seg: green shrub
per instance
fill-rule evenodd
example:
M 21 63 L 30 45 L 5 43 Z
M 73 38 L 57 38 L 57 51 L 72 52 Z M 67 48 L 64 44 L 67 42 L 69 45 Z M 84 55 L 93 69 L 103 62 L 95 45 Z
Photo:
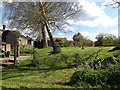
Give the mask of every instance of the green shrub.
M 112 65 L 117 65 L 118 63 L 118 62 L 117 58 L 116 58 L 112 56 L 111 57 L 101 58 L 99 58 L 95 60 L 90 61 L 88 64 L 91 68 L 92 69 L 96 70 L 97 69 L 104 69 L 108 68 Z
M 58 47 L 64 47 L 64 45 L 65 41 L 60 39 L 56 39 L 55 42 Z
M 104 70 L 95 70 L 91 69 L 93 70 L 87 69 L 83 69 L 85 70 L 75 72 L 72 76 L 71 79 L 72 80 L 68 83 L 71 85 L 83 86 L 82 85 L 82 83 L 87 83 L 89 86 L 89 84 L 93 86 L 96 85 L 106 86 L 110 86 L 114 85 L 119 86 L 120 84 L 120 66 L 119 65 L 115 65 L 117 66 L 114 66 L 108 69 Z
M 29 48 L 20 48 L 20 54 L 33 54 L 33 49 Z
M 44 60 L 42 56 L 40 56 L 39 51 L 40 50 L 36 49 L 34 51 L 34 55 L 32 56 L 34 56 L 32 60 L 32 65 L 38 68 L 42 65 L 43 65 L 45 61 Z
M 119 62 L 117 63 L 120 64 L 120 51 L 116 51 L 118 52 L 114 53 L 114 57 L 118 59 L 115 61 Z
M 73 42 L 74 41 L 65 41 L 64 46 L 67 47 L 74 47 Z
M 58 47 L 53 51 L 50 53 L 53 54 L 60 53 L 61 51 L 60 47 Z

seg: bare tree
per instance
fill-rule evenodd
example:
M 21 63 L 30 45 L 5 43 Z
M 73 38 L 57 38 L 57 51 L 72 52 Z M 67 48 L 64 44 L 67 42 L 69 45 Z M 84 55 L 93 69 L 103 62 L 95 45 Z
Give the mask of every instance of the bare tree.
M 108 2 L 106 2 L 106 6 L 111 6 L 117 8 L 115 7 L 120 7 L 120 0 L 108 0 Z
M 56 51 L 57 48 L 54 42 L 52 34 L 52 31 L 56 29 L 56 28 L 61 29 L 58 27 L 61 25 L 66 24 L 66 19 L 80 11 L 81 7 L 78 3 L 70 2 L 29 2 L 25 3 L 21 2 L 22 3 L 4 3 L 4 6 L 6 10 L 4 13 L 5 18 L 4 19 L 10 20 L 10 27 L 12 28 L 16 28 L 20 30 L 25 30 L 23 29 L 29 28 L 32 32 L 30 33 L 36 33 L 42 31 L 43 38 L 44 44 L 46 41 L 45 34 L 45 30 L 46 30 L 50 38 L 51 44 L 52 42 L 53 51 Z M 51 27 L 55 29 L 51 30 Z M 43 45 L 46 46 L 46 44 Z M 59 26 L 58 25 L 59 22 Z

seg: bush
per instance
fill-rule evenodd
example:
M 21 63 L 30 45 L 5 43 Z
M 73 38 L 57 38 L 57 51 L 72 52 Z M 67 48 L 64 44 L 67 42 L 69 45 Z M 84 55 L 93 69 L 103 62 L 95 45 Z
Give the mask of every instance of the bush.
M 91 63 L 91 61 L 87 64 L 90 65 L 91 69 L 95 69 L 93 70 L 98 69 L 104 69 L 108 68 L 112 65 L 114 65 L 118 64 L 117 58 L 110 56 L 112 57 L 108 57 L 101 59 L 103 58 L 99 58 L 97 59 L 92 61 Z
M 119 86 L 120 84 L 120 66 L 119 65 L 115 65 L 117 66 L 114 66 L 108 69 L 104 70 L 95 70 L 85 69 L 81 71 L 78 71 L 73 74 L 71 78 L 71 82 L 70 80 L 69 84 L 72 85 L 82 86 L 83 83 L 87 83 L 89 86 L 89 84 L 93 86 L 95 85 L 108 86 L 114 86 L 112 85 Z
M 73 41 L 74 48 L 75 47 L 80 47 L 81 45 L 82 44 L 78 41 Z
M 65 40 L 64 42 L 64 40 L 56 39 L 55 42 L 58 47 L 64 47 Z
M 53 54 L 60 53 L 61 51 L 60 47 L 58 47 L 53 51 L 50 53 Z
M 33 49 L 25 48 L 20 48 L 20 54 L 33 54 Z
M 64 46 L 65 47 L 74 47 L 73 42 L 74 41 L 65 41 Z
M 44 62 L 44 61 L 42 56 L 40 56 L 39 51 L 40 50 L 36 48 L 35 50 L 34 48 L 34 52 L 33 59 L 30 61 L 32 61 L 32 65 L 38 68 L 45 63 Z

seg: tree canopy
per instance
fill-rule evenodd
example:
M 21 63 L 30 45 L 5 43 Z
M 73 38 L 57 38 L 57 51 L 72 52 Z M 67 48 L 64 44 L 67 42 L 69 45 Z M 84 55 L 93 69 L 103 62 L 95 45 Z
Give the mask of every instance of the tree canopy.
M 30 34 L 33 33 L 31 34 L 35 33 L 35 37 L 38 33 L 38 30 L 40 33 L 41 29 L 41 28 L 44 23 L 45 22 L 43 22 L 45 18 L 43 17 L 42 13 L 43 13 L 41 9 L 40 2 L 20 2 L 18 3 L 4 3 L 5 11 L 3 14 L 4 14 L 4 19 L 6 19 L 10 21 L 9 26 L 12 28 L 16 28 L 22 30 L 27 29 L 25 28 L 29 28 L 31 31 L 32 32 L 28 34 Z M 51 31 L 53 31 L 57 29 L 55 28 L 62 29 L 59 27 L 63 25 L 67 23 L 66 22 L 65 20 L 76 13 L 80 11 L 81 7 L 79 7 L 77 3 L 69 2 L 43 2 L 43 6 L 42 6 L 44 9 L 47 21 L 48 22 L 51 29 Z M 75 7 L 76 9 L 72 8 Z
M 92 46 L 93 42 L 89 39 L 86 39 L 83 35 L 82 36 L 80 32 L 79 32 L 73 36 L 73 40 L 77 42 L 75 43 L 78 43 L 80 47 L 81 45 L 84 46 Z
M 81 41 L 85 38 L 81 35 L 82 34 L 78 32 L 78 33 L 73 36 L 73 40 L 76 41 Z
M 107 34 L 101 33 L 96 36 L 97 41 L 95 43 L 96 46 L 101 46 L 106 45 L 110 46 L 108 45 L 114 45 L 114 41 L 116 38 L 117 37 L 111 34 Z

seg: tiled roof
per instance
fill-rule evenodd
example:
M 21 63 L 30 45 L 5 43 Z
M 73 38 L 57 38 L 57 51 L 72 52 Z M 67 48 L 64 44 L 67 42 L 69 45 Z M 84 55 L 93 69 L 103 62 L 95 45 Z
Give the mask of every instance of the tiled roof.
M 59 39 L 62 40 L 68 40 L 65 38 L 52 38 L 55 40 Z M 50 40 L 50 38 L 47 38 L 47 40 Z

